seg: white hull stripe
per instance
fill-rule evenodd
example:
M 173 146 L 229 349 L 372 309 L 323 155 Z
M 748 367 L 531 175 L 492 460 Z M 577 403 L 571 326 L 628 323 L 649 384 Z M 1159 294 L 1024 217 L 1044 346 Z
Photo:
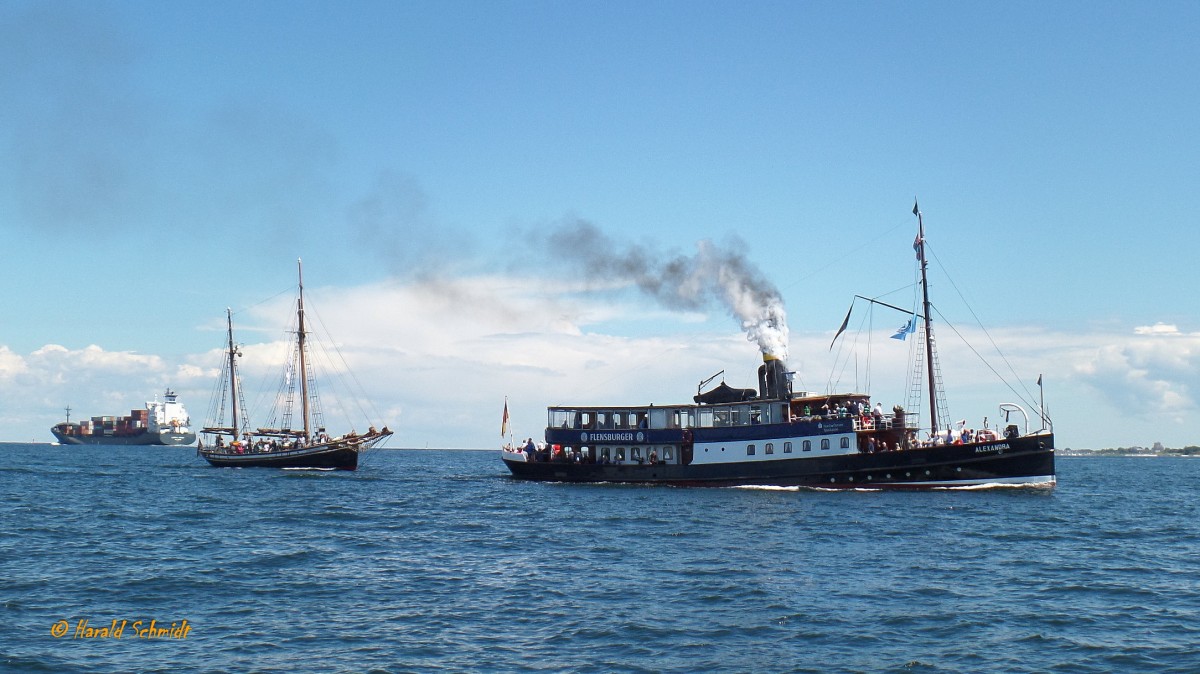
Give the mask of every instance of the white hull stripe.
M 973 480 L 945 480 L 923 481 L 880 481 L 854 482 L 855 486 L 867 488 L 874 486 L 904 486 L 927 487 L 962 487 L 1000 485 L 1030 485 L 1043 484 L 1050 486 L 1056 484 L 1056 478 L 1054 475 L 1035 476 L 996 478 Z M 840 482 L 837 484 L 848 484 L 848 482 Z

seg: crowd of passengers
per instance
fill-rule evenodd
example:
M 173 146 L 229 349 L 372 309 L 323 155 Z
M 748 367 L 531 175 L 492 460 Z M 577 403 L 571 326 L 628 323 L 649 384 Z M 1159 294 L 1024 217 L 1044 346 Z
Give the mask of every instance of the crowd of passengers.
M 872 435 L 860 440 L 860 451 L 867 453 L 871 453 L 903 450 L 907 448 L 923 448 L 939 446 L 969 444 L 975 442 L 987 442 L 999 439 L 997 433 L 990 429 L 977 430 L 964 427 L 956 431 L 948 428 L 936 433 L 930 433 L 926 439 L 920 439 L 915 431 L 908 430 L 904 443 L 897 439 L 891 443 L 882 438 L 878 439 Z
M 313 436 L 311 443 L 307 442 L 304 437 L 298 437 L 294 440 L 280 442 L 274 438 L 268 440 L 260 439 L 254 442 L 248 433 L 244 439 L 235 439 L 226 447 L 223 436 L 217 435 L 215 449 L 219 452 L 236 454 L 259 453 L 268 453 L 278 451 L 286 451 L 294 449 L 300 449 L 310 445 L 318 445 L 330 442 L 331 438 L 323 431 Z
M 877 402 L 873 408 L 866 402 L 859 400 L 855 401 L 827 402 L 820 407 L 815 409 L 810 405 L 806 404 L 801 410 L 802 414 L 801 419 L 809 419 L 813 420 L 822 419 L 853 418 L 860 423 L 862 428 L 875 428 L 880 429 L 895 426 L 902 426 L 904 411 L 902 407 L 898 405 L 894 407 L 891 414 L 885 414 L 882 404 Z
M 543 462 L 615 464 L 619 465 L 625 462 L 623 456 L 619 454 L 615 460 L 611 458 L 607 448 L 602 448 L 600 456 L 596 457 L 590 452 L 584 452 L 577 448 L 564 448 L 559 444 L 548 445 L 543 442 L 535 442 L 532 438 L 528 438 L 515 448 L 511 446 L 505 446 L 504 450 L 524 454 L 527 462 Z M 664 463 L 660 459 L 656 450 L 652 448 L 644 458 L 638 448 L 630 448 L 630 463 L 635 463 L 640 465 Z

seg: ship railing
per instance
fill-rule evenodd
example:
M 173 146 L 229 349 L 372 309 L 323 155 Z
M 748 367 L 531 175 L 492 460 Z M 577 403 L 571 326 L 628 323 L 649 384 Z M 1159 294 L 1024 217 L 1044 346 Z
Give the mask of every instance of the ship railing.
M 886 415 L 877 420 L 873 416 L 861 417 L 853 417 L 854 431 L 892 430 L 903 428 L 906 430 L 917 430 L 919 422 L 915 415 L 905 414 L 902 425 L 897 425 L 895 415 Z

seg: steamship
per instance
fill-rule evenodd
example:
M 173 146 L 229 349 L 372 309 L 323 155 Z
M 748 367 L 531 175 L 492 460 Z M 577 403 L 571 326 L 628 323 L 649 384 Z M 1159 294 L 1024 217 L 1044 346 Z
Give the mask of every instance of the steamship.
M 918 489 L 1001 485 L 1052 486 L 1056 483 L 1053 428 L 1043 408 L 1033 419 L 1020 404 L 1003 403 L 1004 428 L 957 429 L 948 417 L 938 383 L 926 272 L 924 227 L 919 209 L 913 207 L 918 219 L 917 252 L 923 308 L 901 332 L 920 332 L 913 362 L 928 374 L 929 419 L 923 424 L 919 414 L 898 405 L 886 411 L 863 393 L 814 394 L 792 390 L 793 379 L 782 359 L 766 352 L 758 372 L 758 389 L 731 388 L 723 382 L 705 392 L 703 382 L 692 403 L 660 406 L 550 406 L 543 444 L 503 448 L 502 460 L 515 478 L 541 481 L 638 483 L 698 486 L 768 486 L 849 489 Z

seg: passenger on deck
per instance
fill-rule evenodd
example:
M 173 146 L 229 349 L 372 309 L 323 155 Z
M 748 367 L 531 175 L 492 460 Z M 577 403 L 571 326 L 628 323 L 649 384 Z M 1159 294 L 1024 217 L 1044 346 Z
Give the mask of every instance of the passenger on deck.
M 658 459 L 657 454 L 655 450 L 651 450 L 649 454 L 649 463 L 653 465 L 658 463 Z

